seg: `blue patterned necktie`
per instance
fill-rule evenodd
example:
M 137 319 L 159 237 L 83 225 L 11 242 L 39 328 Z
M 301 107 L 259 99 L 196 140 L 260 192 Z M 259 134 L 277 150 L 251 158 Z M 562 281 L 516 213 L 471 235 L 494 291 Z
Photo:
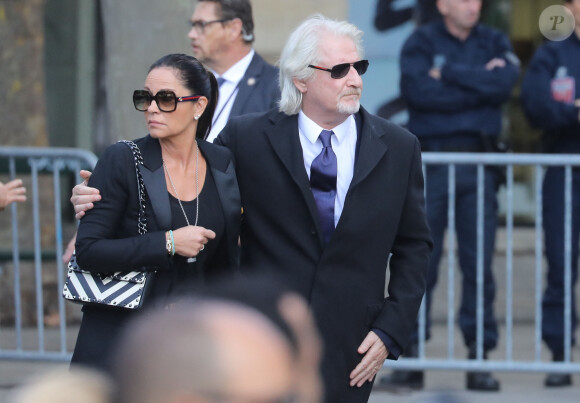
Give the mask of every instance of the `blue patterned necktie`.
M 216 79 L 218 84 L 218 87 L 222 87 L 221 86 L 226 80 L 224 78 L 220 77 Z
M 336 195 L 337 171 L 337 158 L 332 148 L 331 141 L 332 131 L 323 130 L 319 136 L 323 144 L 323 148 L 321 152 L 313 161 L 311 165 L 310 183 L 317 206 L 319 214 L 319 218 L 325 244 L 328 243 L 335 228 L 334 223 L 334 207 Z

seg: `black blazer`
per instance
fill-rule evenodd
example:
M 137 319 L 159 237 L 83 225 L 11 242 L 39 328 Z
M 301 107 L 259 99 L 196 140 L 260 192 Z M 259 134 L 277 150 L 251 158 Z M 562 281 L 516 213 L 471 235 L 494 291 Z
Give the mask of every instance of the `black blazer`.
M 135 141 L 142 153 L 144 165 L 140 167 L 146 189 L 146 215 L 148 232 L 138 239 L 137 220 L 139 210 L 134 160 L 132 152 L 126 144 L 118 143 L 111 146 L 101 156 L 90 179 L 90 186 L 100 189 L 102 199 L 81 219 L 76 242 L 77 260 L 80 266 L 87 270 L 102 271 L 105 267 L 113 270 L 130 268 L 153 269 L 162 271 L 171 269 L 171 258 L 167 255 L 165 247 L 165 232 L 171 228 L 170 204 L 163 171 L 160 145 L 157 139 L 147 136 Z M 238 242 L 240 223 L 240 198 L 231 153 L 226 149 L 198 139 L 199 148 L 206 160 L 214 179 L 224 213 L 225 231 L 224 237 L 212 259 L 207 262 L 206 271 L 215 270 L 222 274 L 235 272 L 239 263 Z M 72 361 L 74 363 L 95 366 L 106 371 L 110 368 L 109 358 L 120 332 L 127 321 L 134 313 L 128 311 L 86 306 L 82 309 L 84 313 Z M 163 289 L 160 284 L 166 276 L 153 276 L 153 289 Z M 151 299 L 145 299 L 144 307 L 151 305 Z
M 234 156 L 244 214 L 241 233 L 241 267 L 274 271 L 285 277 L 309 301 L 325 344 L 323 367 L 327 402 L 367 402 L 371 388 L 370 383 L 360 389 L 349 387 L 349 374 L 361 360 L 356 350 L 371 328 L 382 329 L 402 347 L 406 345 L 416 322 L 417 314 L 425 289 L 425 278 L 432 244 L 425 216 L 421 157 L 419 144 L 415 136 L 388 121 L 371 115 L 362 108 L 357 117 L 360 123 L 359 142 L 353 178 L 346 196 L 343 212 L 329 244 L 324 247 L 315 204 L 304 163 L 298 132 L 298 119 L 273 110 L 264 114 L 249 115 L 231 119 L 215 142 L 230 148 Z M 390 267 L 388 295 L 385 299 L 386 268 Z
M 263 112 L 275 107 L 280 98 L 280 93 L 278 75 L 278 69 L 268 63 L 257 53 L 255 53 L 243 77 L 238 86 L 239 89 L 230 113 L 229 118 L 255 112 Z
M 171 212 L 162 164 L 161 149 L 157 139 L 147 136 L 135 141 L 142 153 L 144 165 L 140 167 L 147 193 L 146 200 L 147 204 L 146 213 L 148 232 L 137 240 L 137 220 L 139 208 L 133 154 L 128 146 L 119 142 L 109 147 L 100 158 L 90 179 L 90 185 L 100 190 L 103 199 L 81 220 L 77 237 L 76 250 L 79 265 L 88 270 L 100 270 L 104 267 L 123 269 L 129 267 L 143 267 L 164 270 L 170 269 L 171 258 L 167 254 L 165 248 L 165 232 L 171 228 Z M 225 248 L 215 253 L 231 269 L 235 268 L 238 262 L 238 249 L 237 242 L 240 224 L 240 202 L 238 188 L 231 155 L 228 150 L 202 140 L 198 140 L 199 147 L 207 162 L 215 181 L 222 205 L 226 224 Z

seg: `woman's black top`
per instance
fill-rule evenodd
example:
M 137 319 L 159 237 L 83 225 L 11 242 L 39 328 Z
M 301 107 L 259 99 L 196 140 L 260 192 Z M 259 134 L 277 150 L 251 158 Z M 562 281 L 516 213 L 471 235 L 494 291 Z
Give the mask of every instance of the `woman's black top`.
M 203 285 L 206 280 L 216 277 L 219 273 L 212 273 L 208 263 L 216 252 L 220 243 L 224 241 L 225 222 L 221 205 L 213 177 L 209 169 L 207 169 L 205 182 L 199 196 L 199 216 L 197 225 L 216 232 L 216 237 L 208 241 L 203 250 L 196 257 L 196 262 L 187 263 L 187 258 L 176 254 L 172 258 L 172 269 L 160 271 L 155 274 L 154 288 L 151 295 L 159 302 L 164 298 L 190 294 L 194 289 Z M 172 228 L 178 229 L 188 225 L 177 199 L 173 195 L 169 194 L 172 217 Z M 194 225 L 196 217 L 196 199 L 189 201 L 181 201 L 188 218 L 190 225 Z

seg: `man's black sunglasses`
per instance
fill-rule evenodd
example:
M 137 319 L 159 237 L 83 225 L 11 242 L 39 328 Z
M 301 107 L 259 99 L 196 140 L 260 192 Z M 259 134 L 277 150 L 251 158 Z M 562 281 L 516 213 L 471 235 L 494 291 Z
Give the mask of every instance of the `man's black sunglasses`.
M 357 73 L 361 76 L 366 72 L 369 64 L 369 60 L 362 60 L 352 63 L 348 63 L 338 64 L 334 66 L 330 69 L 318 66 L 313 65 L 309 65 L 308 67 L 320 70 L 327 71 L 331 73 L 331 78 L 335 79 L 339 79 L 345 77 L 348 73 L 350 69 L 350 66 L 353 66 Z
M 160 111 L 165 112 L 172 112 L 176 110 L 178 102 L 194 101 L 202 96 L 198 95 L 194 95 L 182 97 L 177 97 L 173 91 L 163 90 L 159 91 L 154 97 L 149 91 L 143 90 L 135 90 L 133 94 L 133 102 L 136 109 L 143 112 L 146 112 L 154 99 Z

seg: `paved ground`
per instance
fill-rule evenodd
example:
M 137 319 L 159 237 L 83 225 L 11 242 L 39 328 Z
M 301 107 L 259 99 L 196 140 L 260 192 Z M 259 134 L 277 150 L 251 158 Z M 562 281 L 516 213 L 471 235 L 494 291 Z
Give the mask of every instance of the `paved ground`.
M 425 389 L 421 392 L 400 390 L 396 393 L 374 391 L 371 395 L 370 403 L 475 403 L 491 401 L 513 403 L 576 402 L 580 401 L 580 374 L 574 375 L 574 386 L 556 389 L 552 388 L 548 389 L 543 386 L 544 373 L 528 373 L 496 372 L 495 374 L 501 382 L 501 391 L 494 393 L 469 392 L 464 389 L 465 373 L 460 371 L 440 371 L 433 370 L 427 371 Z M 535 262 L 533 248 L 535 240 L 533 229 L 527 228 L 517 228 L 514 237 L 514 288 L 513 313 L 514 319 L 513 358 L 533 361 L 534 351 Z M 67 367 L 67 363 L 51 363 L 43 362 L 0 360 L 0 402 L 5 402 L 13 387 L 26 381 L 30 376 L 53 369 Z M 493 360 L 501 360 L 506 350 L 505 328 L 504 324 L 506 309 L 506 272 L 505 231 L 498 231 L 497 252 L 494 263 L 494 268 L 498 285 L 496 308 L 497 315 L 500 325 L 500 344 L 489 358 Z M 445 321 L 448 290 L 447 285 L 446 262 L 442 262 L 440 281 L 434 297 L 434 319 L 433 338 L 426 346 L 427 356 L 443 356 L 447 348 Z M 463 357 L 465 352 L 459 333 L 455 328 L 454 338 L 455 353 L 457 357 Z M 46 335 L 47 350 L 58 344 L 53 338 L 54 332 L 48 331 Z M 460 275 L 456 274 L 453 289 L 457 302 L 460 289 L 458 283 Z M 72 328 L 69 332 L 67 344 L 71 348 L 74 343 L 76 332 Z M 0 336 L 0 347 L 11 339 L 4 331 Z M 542 348 L 542 360 L 549 360 L 548 353 Z M 573 352 L 574 357 L 580 357 L 580 348 L 576 347 Z M 25 345 L 34 341 L 34 335 L 28 336 L 31 340 L 25 340 Z M 386 368 L 382 373 L 389 373 Z
M 495 374 L 501 382 L 501 391 L 492 393 L 474 392 L 469 392 L 464 389 L 465 376 L 463 371 L 437 371 L 426 371 L 426 382 L 425 389 L 419 392 L 406 390 L 401 390 L 396 393 L 373 391 L 369 403 L 487 403 L 491 400 L 496 403 L 514 403 L 576 402 L 580 401 L 580 374 L 574 375 L 574 386 L 556 389 L 552 388 L 548 389 L 543 386 L 544 373 L 526 373 L 496 372 Z M 0 402 L 7 402 L 10 392 L 14 386 L 22 383 L 32 376 L 40 373 L 58 368 L 66 368 L 69 364 L 25 361 L 0 360 Z M 515 326 L 514 340 L 529 340 L 529 334 L 533 332 L 533 328 L 530 324 Z M 446 350 L 445 340 L 441 338 L 432 340 L 427 351 Z M 503 342 L 491 358 L 498 358 L 505 351 Z M 443 333 L 444 329 L 442 325 L 437 325 L 434 334 Z M 522 347 L 529 350 L 530 342 L 525 342 Z M 580 349 L 576 348 L 574 352 L 576 356 L 580 356 Z M 518 354 L 524 353 L 517 348 Z M 385 368 L 382 373 L 389 373 Z
M 580 376 L 576 375 L 574 379 L 576 386 L 557 389 L 548 389 L 542 386 L 544 374 L 520 374 L 506 373 L 496 374 L 501 381 L 501 391 L 492 393 L 478 392 L 469 392 L 464 389 L 464 374 L 459 372 L 432 371 L 427 373 L 426 387 L 424 391 L 395 394 L 384 392 L 373 392 L 369 403 L 487 403 L 491 401 L 495 403 L 517 403 L 576 402 L 580 401 Z
M 419 392 L 407 390 L 401 390 L 396 393 L 374 391 L 371 396 L 370 403 L 473 403 L 490 403 L 488 401 L 514 403 L 522 402 L 527 403 L 564 402 L 580 402 L 580 374 L 573 375 L 573 386 L 561 388 L 546 388 L 542 385 L 546 374 L 533 372 L 527 373 L 503 372 L 494 372 L 494 376 L 501 380 L 501 392 L 473 392 L 465 390 L 465 372 L 459 371 L 440 371 L 432 370 L 426 372 L 425 386 L 424 390 Z M 533 323 L 527 324 L 517 324 L 514 328 L 514 342 L 513 355 L 515 359 L 533 361 L 534 354 Z M 446 333 L 443 325 L 439 325 L 434 328 L 434 337 L 427 345 L 427 355 L 445 354 L 447 347 L 444 337 L 435 338 L 437 335 Z M 498 347 L 489 357 L 493 360 L 501 360 L 505 354 L 505 338 L 500 340 Z M 460 344 L 455 350 L 458 357 L 463 357 L 464 348 Z M 548 354 L 543 348 L 542 355 L 542 360 L 549 360 Z M 573 352 L 573 356 L 580 356 L 580 350 L 577 346 Z M 455 339 L 460 342 L 459 333 Z M 383 369 L 382 374 L 390 371 Z M 500 335 L 505 333 L 500 329 Z

